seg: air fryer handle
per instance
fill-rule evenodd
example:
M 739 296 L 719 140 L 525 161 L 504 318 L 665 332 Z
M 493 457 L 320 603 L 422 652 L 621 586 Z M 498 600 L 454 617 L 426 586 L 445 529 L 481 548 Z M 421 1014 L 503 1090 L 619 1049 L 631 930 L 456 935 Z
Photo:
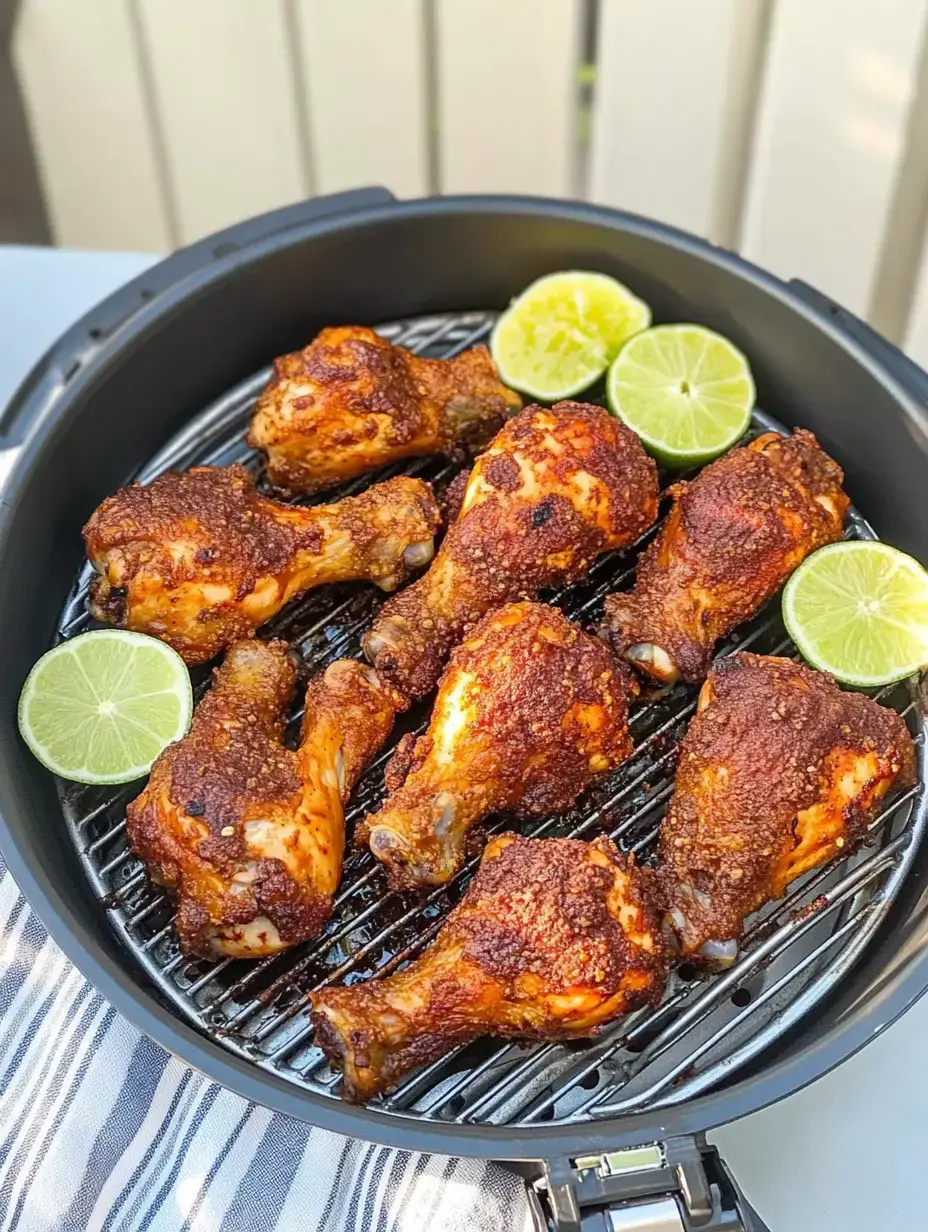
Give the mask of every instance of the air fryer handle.
M 799 279 L 790 279 L 789 287 L 811 306 L 838 325 L 860 343 L 891 371 L 896 378 L 918 399 L 928 404 L 928 373 L 893 344 L 862 319 L 838 304 L 812 286 Z
M 175 252 L 106 298 L 70 328 L 39 360 L 4 409 L 0 410 L 0 486 L 11 468 L 16 452 L 36 423 L 49 412 L 67 384 L 107 343 L 113 334 L 170 288 L 197 271 L 271 237 L 329 218 L 395 203 L 396 199 L 387 188 L 372 186 L 308 199 L 238 223 Z
M 553 1159 L 544 1163 L 528 1182 L 528 1199 L 535 1232 L 640 1232 L 770 1232 L 749 1203 L 715 1147 L 709 1145 L 702 1134 L 582 1157 Z
M 387 206 L 396 202 L 395 195 L 383 186 L 369 186 L 307 199 L 235 224 L 179 250 L 152 271 L 156 275 L 162 271 L 175 273 L 170 281 L 175 282 L 193 270 L 204 266 L 215 260 L 274 236 L 316 221 L 379 206 Z

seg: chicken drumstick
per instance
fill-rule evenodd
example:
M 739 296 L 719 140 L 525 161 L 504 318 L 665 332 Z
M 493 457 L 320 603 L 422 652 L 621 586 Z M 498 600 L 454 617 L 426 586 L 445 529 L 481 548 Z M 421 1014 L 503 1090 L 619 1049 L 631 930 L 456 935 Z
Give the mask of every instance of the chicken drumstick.
M 498 430 L 507 416 L 521 409 L 521 398 L 501 384 L 487 348 L 479 345 L 449 360 L 423 359 L 391 344 L 368 327 L 343 326 L 325 329 L 302 351 L 278 358 L 271 380 L 258 402 L 248 438 L 249 446 L 266 452 L 268 476 L 278 488 L 292 492 L 312 492 L 333 486 L 398 459 L 433 454 L 463 457 L 466 449 L 481 446 Z
M 607 597 L 602 635 L 639 670 L 665 683 L 699 681 L 705 677 L 716 641 L 754 613 L 774 594 L 805 557 L 819 547 L 841 538 L 843 521 L 849 502 L 841 486 L 843 473 L 806 430 L 798 430 L 789 438 L 771 432 L 711 463 L 694 481 L 673 486 L 674 504 L 656 539 L 638 560 L 635 590 Z
M 652 877 L 604 837 L 589 843 L 566 839 L 529 839 L 502 833 L 488 843 L 479 869 L 460 904 L 453 910 L 432 945 L 417 962 L 386 979 L 327 989 L 312 995 L 316 1039 L 332 1063 L 342 1069 L 346 1095 L 361 1101 L 395 1085 L 405 1072 L 483 1034 L 526 1039 L 565 1039 L 594 1036 L 602 1025 L 631 1010 L 658 1001 L 666 978 L 666 957 L 652 897 Z
M 165 473 L 149 485 L 124 487 L 100 505 L 83 530 L 87 553 L 97 572 L 90 589 L 89 607 L 94 619 L 154 635 L 175 648 L 190 665 L 205 662 L 234 640 L 250 635 L 292 599 L 325 582 L 366 579 L 389 591 L 430 561 L 440 513 L 428 484 L 414 478 L 395 478 L 334 504 L 301 509 L 262 498 L 244 466 L 224 468 L 197 467 L 186 473 Z
M 300 748 L 296 753 L 281 745 L 285 708 L 293 692 L 297 670 L 285 643 L 247 640 L 231 646 L 184 739 L 166 749 L 154 765 L 147 786 L 126 812 L 130 845 L 145 862 L 154 880 L 178 893 L 177 929 L 182 948 L 190 954 L 254 957 L 271 954 L 316 934 L 331 913 L 333 896 L 340 877 L 344 844 L 344 803 L 366 763 L 385 740 L 403 700 L 368 667 L 351 660 L 338 660 L 309 683 Z
M 358 840 L 368 842 L 374 855 L 388 866 L 394 886 L 440 884 L 448 880 L 463 862 L 467 831 L 490 812 L 510 809 L 526 817 L 566 809 L 593 779 L 621 763 L 632 752 L 626 712 L 632 677 L 600 641 L 580 631 L 555 608 L 527 602 L 507 606 L 485 617 L 453 654 L 438 693 L 429 729 L 412 747 L 409 736 L 400 744 L 388 774 L 389 798 L 359 827 Z
M 661 830 L 659 874 L 670 906 L 668 919 L 684 955 L 697 954 L 720 963 L 734 962 L 745 917 L 783 892 L 795 878 L 835 857 L 848 854 L 864 837 L 876 804 L 894 784 L 910 784 L 914 771 L 913 744 L 903 719 L 865 696 L 840 690 L 831 677 L 784 659 L 741 652 L 719 661 L 701 690 L 697 713 L 681 743 L 674 797 Z
M 653 522 L 657 511 L 657 469 L 634 434 L 598 406 L 563 401 L 550 408 L 530 407 L 510 421 L 477 461 L 464 488 L 459 513 L 428 572 L 418 582 L 385 604 L 363 642 L 368 659 L 408 696 L 422 697 L 434 688 L 449 653 L 473 623 L 495 607 L 519 598 L 534 598 L 541 588 L 580 578 L 600 553 L 630 544 Z

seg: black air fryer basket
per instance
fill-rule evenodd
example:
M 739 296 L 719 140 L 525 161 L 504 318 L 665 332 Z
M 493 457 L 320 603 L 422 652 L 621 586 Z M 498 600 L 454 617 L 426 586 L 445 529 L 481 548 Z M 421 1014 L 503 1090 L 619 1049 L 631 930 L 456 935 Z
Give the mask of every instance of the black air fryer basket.
M 587 205 L 507 197 L 448 198 L 398 203 L 385 189 L 370 189 L 307 202 L 231 228 L 171 257 L 105 301 L 67 333 L 34 370 L 0 420 L 9 473 L 0 514 L 0 846 L 7 864 L 55 940 L 112 1003 L 142 1030 L 215 1080 L 259 1103 L 326 1128 L 408 1148 L 525 1162 L 539 1228 L 760 1228 L 703 1133 L 789 1094 L 846 1058 L 906 1009 L 928 985 L 925 827 L 928 823 L 923 700 L 912 681 L 876 695 L 905 713 L 919 748 L 919 786 L 888 800 L 863 851 L 809 876 L 752 921 L 737 966 L 711 979 L 681 967 L 660 1006 L 614 1023 L 594 1042 L 524 1047 L 491 1040 L 467 1046 L 411 1075 L 390 1095 L 366 1108 L 346 1104 L 311 1035 L 307 994 L 323 982 L 393 970 L 428 944 L 472 871 L 425 895 L 386 894 L 382 871 L 367 854 L 349 849 L 335 914 L 324 936 L 261 963 L 191 961 L 176 950 L 170 905 L 125 846 L 124 807 L 138 788 L 93 789 L 55 782 L 28 754 L 16 731 L 16 701 L 30 666 L 51 643 L 86 628 L 81 526 L 100 500 L 128 480 L 198 463 L 250 462 L 242 433 L 273 356 L 301 347 L 326 323 L 367 323 L 419 354 L 446 358 L 487 337 L 497 312 L 532 279 L 557 268 L 597 269 L 621 278 L 652 305 L 656 321 L 697 320 L 726 334 L 750 357 L 760 396 L 755 428 L 808 426 L 844 467 L 854 510 L 847 524 L 850 537 L 878 535 L 925 560 L 928 555 L 928 377 L 861 322 L 801 283 L 784 284 L 729 253 L 650 221 Z M 670 794 L 675 745 L 695 707 L 695 691 L 679 690 L 634 712 L 635 755 L 566 814 L 531 824 L 526 833 L 590 836 L 605 832 L 646 859 Z M 371 587 L 324 587 L 286 610 L 264 630 L 298 645 L 310 670 L 353 653 L 380 600 Z M 631 583 L 637 546 L 598 561 L 585 581 L 548 597 L 581 623 L 596 620 L 604 594 Z M 792 653 L 775 601 L 722 648 Z M 385 751 L 362 778 L 349 807 L 349 825 L 381 799 Z M 446 485 L 455 468 L 426 458 L 393 468 Z

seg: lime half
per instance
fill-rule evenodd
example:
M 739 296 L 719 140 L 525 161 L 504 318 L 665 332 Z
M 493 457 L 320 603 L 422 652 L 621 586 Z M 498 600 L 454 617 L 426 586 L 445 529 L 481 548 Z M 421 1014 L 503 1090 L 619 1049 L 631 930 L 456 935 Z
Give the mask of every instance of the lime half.
M 650 325 L 650 307 L 617 280 L 596 272 L 566 271 L 544 276 L 530 285 L 500 318 L 490 340 L 491 353 L 504 383 L 541 401 L 552 402 L 577 395 L 600 377 L 628 338 Z
M 158 640 L 135 632 L 112 629 L 84 634 L 61 644 L 44 655 L 33 667 L 22 690 L 19 705 L 19 730 L 34 755 L 48 768 L 65 779 L 91 784 L 110 784 L 130 781 L 146 774 L 165 747 L 186 734 L 193 708 L 190 678 L 184 662 L 176 652 Z
M 608 371 L 607 396 L 610 409 L 638 435 L 653 454 L 674 468 L 700 465 L 720 455 L 741 437 L 749 425 L 755 398 L 755 388 L 747 358 L 724 337 L 699 325 L 659 325 L 632 338 L 623 348 Z
M 893 548 L 875 541 L 852 541 L 827 546 L 810 555 L 793 574 L 784 589 L 782 604 L 786 628 L 800 652 L 815 668 L 829 672 L 844 683 L 861 688 L 882 685 L 905 678 L 928 664 L 928 574 L 916 560 Z

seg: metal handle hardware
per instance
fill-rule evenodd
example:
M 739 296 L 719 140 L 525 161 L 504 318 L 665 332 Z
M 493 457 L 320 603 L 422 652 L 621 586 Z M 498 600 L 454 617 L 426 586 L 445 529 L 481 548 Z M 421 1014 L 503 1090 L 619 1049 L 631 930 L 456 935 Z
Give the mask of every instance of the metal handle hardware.
M 766 1232 L 715 1150 L 702 1139 L 687 1137 L 620 1151 L 547 1162 L 528 1192 L 537 1232 Z

